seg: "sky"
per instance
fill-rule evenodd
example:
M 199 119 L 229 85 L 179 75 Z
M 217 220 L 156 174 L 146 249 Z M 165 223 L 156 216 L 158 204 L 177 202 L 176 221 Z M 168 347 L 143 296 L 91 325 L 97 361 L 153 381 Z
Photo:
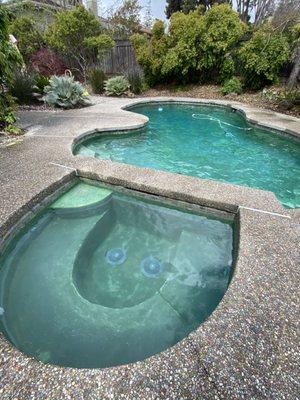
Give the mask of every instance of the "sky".
M 164 0 L 151 0 L 153 18 L 164 19 L 165 19 L 165 15 L 164 11 L 166 6 L 166 1 Z M 122 0 L 98 0 L 98 8 L 100 4 L 100 9 L 104 10 L 112 6 L 117 6 L 122 3 Z M 139 0 L 141 6 L 145 6 L 148 4 L 148 0 Z M 103 15 L 103 12 L 100 10 L 100 14 Z

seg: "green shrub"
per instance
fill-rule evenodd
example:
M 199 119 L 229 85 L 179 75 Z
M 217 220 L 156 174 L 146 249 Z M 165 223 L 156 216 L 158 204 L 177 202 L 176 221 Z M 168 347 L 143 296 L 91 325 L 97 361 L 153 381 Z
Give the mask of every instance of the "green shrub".
M 24 104 L 33 102 L 34 98 L 33 95 L 35 83 L 35 79 L 32 75 L 25 73 L 21 72 L 17 72 L 14 76 L 12 83 L 11 82 L 10 92 L 14 98 L 16 98 L 17 102 L 20 104 Z
M 105 90 L 107 95 L 118 96 L 122 95 L 128 92 L 130 85 L 127 79 L 126 79 L 122 76 L 117 76 L 107 80 L 105 83 Z
M 96 68 L 92 70 L 91 70 L 88 75 L 88 81 L 90 84 L 92 88 L 94 94 L 99 94 L 103 93 L 104 89 L 104 83 L 106 79 L 105 73 L 100 69 L 96 69 Z
M 154 24 L 152 28 L 152 36 L 150 40 L 148 39 L 146 35 L 136 34 L 131 37 L 135 50 L 137 60 L 143 68 L 145 77 L 147 84 L 151 86 L 165 81 L 165 78 L 162 72 L 162 67 L 164 63 L 165 57 L 169 47 L 168 42 L 168 38 L 164 31 L 164 25 L 163 21 L 157 20 Z
M 262 91 L 262 95 L 263 99 L 269 102 L 273 103 L 277 103 L 281 108 L 286 109 L 291 109 L 294 107 L 300 107 L 300 90 L 298 89 L 286 89 L 282 91 L 278 90 L 270 89 L 265 89 Z
M 139 71 L 136 70 L 132 70 L 134 71 L 130 71 L 127 75 L 127 78 L 129 82 L 131 90 L 133 93 L 138 95 L 138 94 L 142 93 L 143 89 L 143 80 Z
M 16 118 L 14 112 L 14 100 L 12 96 L 6 93 L 0 93 L 0 132 L 4 130 L 9 133 L 15 133 L 11 130 L 18 129 L 15 125 L 16 121 Z
M 10 32 L 17 38 L 18 42 L 18 47 L 25 61 L 28 62 L 31 56 L 42 47 L 44 41 L 43 40 L 42 36 L 37 29 L 35 24 L 32 20 L 25 16 L 20 16 L 13 20 L 9 28 Z
M 219 75 L 217 78 L 218 82 L 222 83 L 225 82 L 233 77 L 235 70 L 235 65 L 233 59 L 228 57 L 225 57 L 222 61 L 219 67 L 219 71 L 218 75 Z
M 242 87 L 241 83 L 238 78 L 234 77 L 226 81 L 225 82 L 221 90 L 222 95 L 226 95 L 232 93 L 241 94 L 242 92 Z
M 83 85 L 76 81 L 74 81 L 74 76 L 52 76 L 49 82 L 49 85 L 45 87 L 45 94 L 42 99 L 47 105 L 59 107 L 64 108 L 73 108 L 80 105 L 87 105 L 87 100 L 88 94 L 85 89 Z
M 44 94 L 44 91 L 45 87 L 49 85 L 50 78 L 41 74 L 37 74 L 35 78 L 35 86 L 34 88 L 35 92 L 39 93 L 40 94 Z
M 104 33 L 99 20 L 88 10 L 82 5 L 80 5 L 71 10 L 66 10 L 56 13 L 54 23 L 49 26 L 45 33 L 45 38 L 48 44 L 62 55 L 68 58 L 74 62 L 84 78 L 86 77 L 87 70 L 90 65 L 94 64 L 97 59 L 101 59 L 107 51 L 113 47 L 115 43 L 108 35 Z
M 298 89 L 287 89 L 280 93 L 278 99 L 279 106 L 285 109 L 291 109 L 295 107 L 300 108 L 300 90 Z
M 242 46 L 238 53 L 238 57 L 240 61 L 245 84 L 248 87 L 252 89 L 257 90 L 269 84 L 277 82 L 279 69 L 288 60 L 289 54 L 289 47 L 286 37 L 279 32 L 274 30 L 270 24 L 267 23 L 262 26 L 254 33 L 252 38 Z
M 265 89 L 267 88 L 263 89 L 262 94 L 261 92 L 261 97 L 265 100 L 269 102 L 274 102 L 278 99 L 279 93 L 279 91 L 278 90 L 270 89 Z
M 238 14 L 227 4 L 215 5 L 203 15 L 196 11 L 185 14 L 181 12 L 174 13 L 170 22 L 169 33 L 165 33 L 163 21 L 156 21 L 153 27 L 151 40 L 142 35 L 135 35 L 130 38 L 133 42 L 139 64 L 143 67 L 146 80 L 150 85 L 161 83 L 178 81 L 184 83 L 213 80 L 223 81 L 233 76 L 235 66 L 231 54 L 246 31 L 246 26 L 239 18 Z
M 12 97 L 6 89 L 10 87 L 13 77 L 14 68 L 21 67 L 23 62 L 22 58 L 15 46 L 13 46 L 9 39 L 8 28 L 8 19 L 6 11 L 0 3 L 0 131 L 4 130 L 10 132 L 20 130 L 14 126 L 16 119 L 14 113 L 14 102 Z

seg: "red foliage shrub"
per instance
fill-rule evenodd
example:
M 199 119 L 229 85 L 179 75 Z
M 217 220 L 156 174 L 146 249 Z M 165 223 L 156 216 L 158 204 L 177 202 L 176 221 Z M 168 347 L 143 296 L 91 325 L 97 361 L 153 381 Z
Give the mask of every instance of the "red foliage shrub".
M 49 77 L 53 75 L 60 75 L 64 74 L 64 73 L 67 68 L 54 51 L 47 48 L 42 48 L 32 55 L 31 60 L 30 58 L 30 63 L 34 71 L 45 76 Z

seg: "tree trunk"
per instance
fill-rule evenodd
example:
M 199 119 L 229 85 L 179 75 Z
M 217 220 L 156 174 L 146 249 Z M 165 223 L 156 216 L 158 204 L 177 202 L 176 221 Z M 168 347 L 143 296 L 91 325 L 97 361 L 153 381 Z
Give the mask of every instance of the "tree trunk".
M 290 89 L 294 88 L 296 86 L 300 69 L 300 44 L 298 44 L 298 45 L 295 52 L 294 63 L 292 70 L 289 77 L 287 86 Z

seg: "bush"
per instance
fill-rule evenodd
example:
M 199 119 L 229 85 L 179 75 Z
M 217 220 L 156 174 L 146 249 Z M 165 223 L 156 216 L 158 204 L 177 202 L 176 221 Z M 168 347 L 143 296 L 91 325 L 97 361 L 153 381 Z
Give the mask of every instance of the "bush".
M 103 93 L 104 89 L 104 83 L 106 79 L 105 73 L 100 69 L 94 69 L 90 71 L 88 75 L 88 81 L 90 84 L 92 88 L 94 94 L 99 94 Z
M 42 99 L 47 105 L 59 107 L 64 108 L 73 108 L 80 105 L 87 105 L 87 100 L 88 94 L 83 86 L 79 82 L 75 81 L 73 76 L 54 76 L 49 80 L 49 85 L 45 87 L 45 94 Z
M 263 99 L 269 102 L 273 103 L 277 103 L 281 108 L 286 109 L 292 109 L 294 107 L 299 107 L 300 105 L 300 90 L 298 89 L 286 89 L 282 91 L 273 89 L 265 89 L 262 91 L 262 95 Z
M 0 93 L 0 132 L 4 130 L 9 133 L 18 133 L 18 128 L 14 125 L 16 122 L 16 118 L 14 112 L 14 100 L 12 96 L 6 93 Z
M 288 89 L 282 92 L 281 92 L 278 98 L 278 102 L 280 107 L 281 107 L 289 110 L 296 106 L 299 110 L 300 104 L 300 90 L 298 89 Z
M 43 48 L 33 54 L 30 60 L 30 64 L 33 70 L 37 73 L 45 76 L 50 77 L 54 75 L 63 75 L 67 68 L 54 51 L 47 48 Z
M 146 81 L 150 86 L 154 85 L 158 83 L 164 83 L 165 81 L 164 75 L 162 73 L 162 69 L 165 58 L 167 52 L 169 47 L 168 42 L 168 38 L 164 31 L 164 22 L 157 20 L 154 24 L 152 30 L 152 36 L 149 41 L 146 35 L 136 34 L 131 37 L 135 50 L 138 63 L 143 67 L 145 77 Z
M 49 85 L 49 83 L 50 79 L 46 76 L 39 74 L 40 75 L 36 75 L 35 80 L 35 86 L 34 88 L 35 92 L 39 93 L 40 94 L 44 94 L 44 91 L 45 87 Z
M 277 82 L 279 69 L 288 60 L 289 54 L 289 46 L 286 38 L 279 32 L 274 30 L 270 24 L 267 23 L 262 26 L 254 33 L 252 38 L 242 46 L 238 53 L 238 55 L 242 68 L 242 72 L 246 86 L 252 89 L 257 90 L 262 88 L 266 85 Z
M 15 99 L 16 97 L 17 103 L 22 104 L 31 103 L 34 99 L 33 95 L 35 83 L 35 79 L 32 75 L 25 73 L 21 72 L 17 72 L 14 76 L 10 89 L 10 92 Z
M 134 71 L 130 71 L 127 75 L 127 78 L 129 82 L 131 90 L 133 93 L 138 95 L 138 94 L 142 93 L 143 89 L 143 81 L 140 72 L 136 70 L 132 70 Z
M 221 90 L 222 95 L 226 95 L 231 93 L 235 93 L 239 95 L 242 93 L 242 87 L 241 83 L 238 78 L 234 77 L 226 81 L 225 82 Z
M 170 22 L 169 33 L 165 34 L 163 22 L 157 20 L 153 27 L 151 40 L 142 35 L 134 35 L 131 39 L 134 45 L 138 61 L 144 70 L 146 80 L 150 84 L 178 81 L 184 83 L 212 80 L 223 81 L 231 77 L 234 73 L 234 64 L 231 53 L 246 31 L 246 27 L 237 14 L 227 3 L 214 6 L 203 15 L 196 11 L 185 14 L 181 12 L 174 13 Z
M 16 119 L 14 115 L 14 104 L 12 96 L 8 93 L 7 88 L 9 88 L 12 82 L 14 69 L 21 66 L 23 62 L 22 58 L 15 46 L 13 46 L 9 39 L 8 30 L 8 20 L 6 12 L 0 3 L 0 130 L 5 130 L 11 132 L 19 131 L 19 129 L 14 126 Z
M 9 28 L 10 32 L 15 36 L 18 41 L 18 47 L 25 61 L 28 62 L 31 56 L 38 50 L 42 47 L 43 43 L 43 39 L 41 34 L 40 34 L 32 20 L 25 16 L 21 16 L 16 18 L 11 24 Z
M 52 48 L 56 49 L 59 53 L 73 61 L 83 77 L 86 78 L 86 74 L 89 66 L 94 64 L 96 60 L 103 57 L 107 51 L 113 47 L 115 42 L 106 34 L 102 33 L 103 29 L 100 24 L 99 20 L 88 10 L 82 5 L 80 5 L 71 10 L 67 10 L 56 13 L 55 22 L 48 27 L 45 34 L 46 41 Z
M 127 79 L 126 79 L 122 76 L 117 76 L 107 80 L 105 83 L 105 90 L 107 95 L 118 96 L 122 95 L 128 92 L 130 85 Z

